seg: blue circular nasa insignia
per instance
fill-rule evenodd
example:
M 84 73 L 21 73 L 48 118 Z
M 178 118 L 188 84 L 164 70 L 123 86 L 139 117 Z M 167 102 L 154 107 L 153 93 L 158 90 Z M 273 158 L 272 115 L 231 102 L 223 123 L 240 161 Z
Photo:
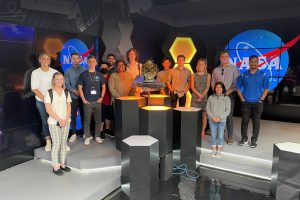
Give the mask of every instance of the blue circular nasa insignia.
M 256 29 L 254 30 L 249 30 L 241 33 L 232 38 L 229 42 L 225 49 L 229 50 L 230 56 L 230 62 L 234 65 L 238 67 L 241 74 L 249 69 L 249 58 L 251 55 L 255 55 L 259 57 L 259 69 L 266 73 L 270 78 L 269 90 L 273 89 L 278 85 L 285 75 L 287 71 L 289 62 L 289 56 L 287 51 L 282 51 L 281 47 L 285 45 L 284 44 L 281 38 L 277 35 L 267 30 Z
M 80 54 L 81 55 L 88 51 L 88 49 L 85 43 L 78 39 L 71 39 L 66 42 L 65 42 L 63 47 L 61 51 L 60 57 L 60 61 L 63 71 L 65 71 L 70 67 L 72 66 L 71 57 L 72 53 L 76 52 Z M 80 65 L 83 67 L 88 68 L 87 61 L 87 57 L 85 57 L 82 61 L 81 59 Z M 81 58 L 82 59 L 82 56 Z

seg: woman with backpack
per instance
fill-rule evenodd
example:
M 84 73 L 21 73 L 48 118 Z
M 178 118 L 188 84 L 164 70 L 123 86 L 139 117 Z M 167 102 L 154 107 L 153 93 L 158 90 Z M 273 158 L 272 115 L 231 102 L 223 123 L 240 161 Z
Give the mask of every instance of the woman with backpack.
M 69 92 L 65 88 L 64 81 L 64 77 L 61 72 L 57 72 L 53 74 L 52 81 L 52 88 L 47 92 L 44 100 L 47 113 L 49 114 L 48 122 L 50 134 L 52 139 L 52 148 L 51 153 L 53 169 L 53 173 L 60 176 L 64 174 L 63 171 L 68 172 L 72 170 L 65 165 L 67 146 L 67 142 L 69 131 L 70 124 L 71 104 L 71 100 Z M 59 155 L 60 157 L 60 163 L 59 160 Z

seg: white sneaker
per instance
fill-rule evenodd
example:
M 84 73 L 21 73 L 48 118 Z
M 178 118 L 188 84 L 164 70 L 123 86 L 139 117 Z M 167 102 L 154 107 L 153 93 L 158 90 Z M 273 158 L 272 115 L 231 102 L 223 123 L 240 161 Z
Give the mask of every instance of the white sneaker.
M 92 136 L 88 137 L 91 139 L 89 140 L 93 140 L 93 137 Z M 83 134 L 83 139 L 85 139 L 85 134 Z
M 66 151 L 69 152 L 70 150 L 70 148 L 67 144 L 66 149 Z
M 69 139 L 70 144 L 71 143 L 77 140 L 77 138 L 76 134 L 73 134 Z
M 216 157 L 216 151 L 214 150 L 211 151 L 213 152 L 209 155 L 212 157 Z
M 103 142 L 103 141 L 100 137 L 96 137 L 95 139 L 98 144 L 104 143 Z
M 215 155 L 216 158 L 221 158 L 221 152 L 218 150 Z
M 90 138 L 86 138 L 84 142 L 84 145 L 90 145 Z
M 50 139 L 46 140 L 45 152 L 46 151 L 47 152 L 51 151 L 51 145 L 52 147 L 51 140 Z

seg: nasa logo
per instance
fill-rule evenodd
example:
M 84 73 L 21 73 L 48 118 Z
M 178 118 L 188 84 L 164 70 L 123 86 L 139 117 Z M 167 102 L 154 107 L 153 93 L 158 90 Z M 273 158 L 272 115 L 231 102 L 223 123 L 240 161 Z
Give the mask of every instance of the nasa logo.
M 259 58 L 259 69 L 265 72 L 270 78 L 270 83 L 269 90 L 273 89 L 278 85 L 285 75 L 287 71 L 289 62 L 289 56 L 287 50 L 293 46 L 300 38 L 300 35 L 299 35 L 288 43 L 284 44 L 281 38 L 277 35 L 267 30 L 256 29 L 243 32 L 237 35 L 231 39 L 225 49 L 229 50 L 230 56 L 230 62 L 234 65 L 238 67 L 241 74 L 249 69 L 249 56 L 253 55 L 257 55 Z
M 86 68 L 88 68 L 87 61 L 87 56 L 89 55 L 86 55 L 89 51 L 85 43 L 78 39 L 71 39 L 66 42 L 65 42 L 63 47 L 61 51 L 60 57 L 60 61 L 63 71 L 65 71 L 70 67 L 72 66 L 71 57 L 72 53 L 76 52 L 80 54 L 81 56 L 81 60 L 80 65 Z

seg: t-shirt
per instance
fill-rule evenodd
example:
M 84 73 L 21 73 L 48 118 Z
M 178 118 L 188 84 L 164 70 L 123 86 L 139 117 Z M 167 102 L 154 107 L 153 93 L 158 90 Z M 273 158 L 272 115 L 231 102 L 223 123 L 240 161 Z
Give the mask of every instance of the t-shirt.
M 106 88 L 102 103 L 102 104 L 107 105 L 111 105 L 111 94 L 108 86 L 108 82 L 110 77 L 109 73 L 106 78 L 105 78 L 107 82 L 106 84 Z
M 241 91 L 244 98 L 246 102 L 259 102 L 262 95 L 265 89 L 268 89 L 269 85 L 269 78 L 266 73 L 263 72 L 259 70 L 254 74 L 250 73 L 250 71 L 247 71 L 242 74 L 238 79 L 237 86 Z
M 52 80 L 53 74 L 58 71 L 50 67 L 48 71 L 42 71 L 40 67 L 32 72 L 31 79 L 31 88 L 32 90 L 37 89 L 45 96 L 48 90 L 52 88 L 51 82 Z M 37 96 L 35 96 L 36 99 L 43 102 L 44 101 Z
M 88 69 L 80 74 L 78 81 L 78 85 L 81 85 L 82 87 L 84 96 L 87 101 L 91 102 L 95 102 L 101 97 L 102 85 L 106 85 L 106 81 L 102 74 L 103 73 L 101 73 L 97 71 L 93 72 L 89 72 Z
M 67 110 L 67 102 L 71 102 L 72 101 L 70 95 L 71 94 L 68 94 L 68 98 L 66 100 L 66 96 L 64 91 L 63 90 L 61 96 L 59 96 L 53 89 L 53 97 L 52 104 L 49 92 L 50 91 L 47 91 L 45 96 L 44 103 L 51 103 L 51 107 L 54 113 L 56 113 L 61 119 L 65 119 L 66 118 Z M 48 122 L 48 124 L 55 124 L 58 122 L 49 115 Z M 71 120 L 70 118 L 68 122 L 72 121 Z

